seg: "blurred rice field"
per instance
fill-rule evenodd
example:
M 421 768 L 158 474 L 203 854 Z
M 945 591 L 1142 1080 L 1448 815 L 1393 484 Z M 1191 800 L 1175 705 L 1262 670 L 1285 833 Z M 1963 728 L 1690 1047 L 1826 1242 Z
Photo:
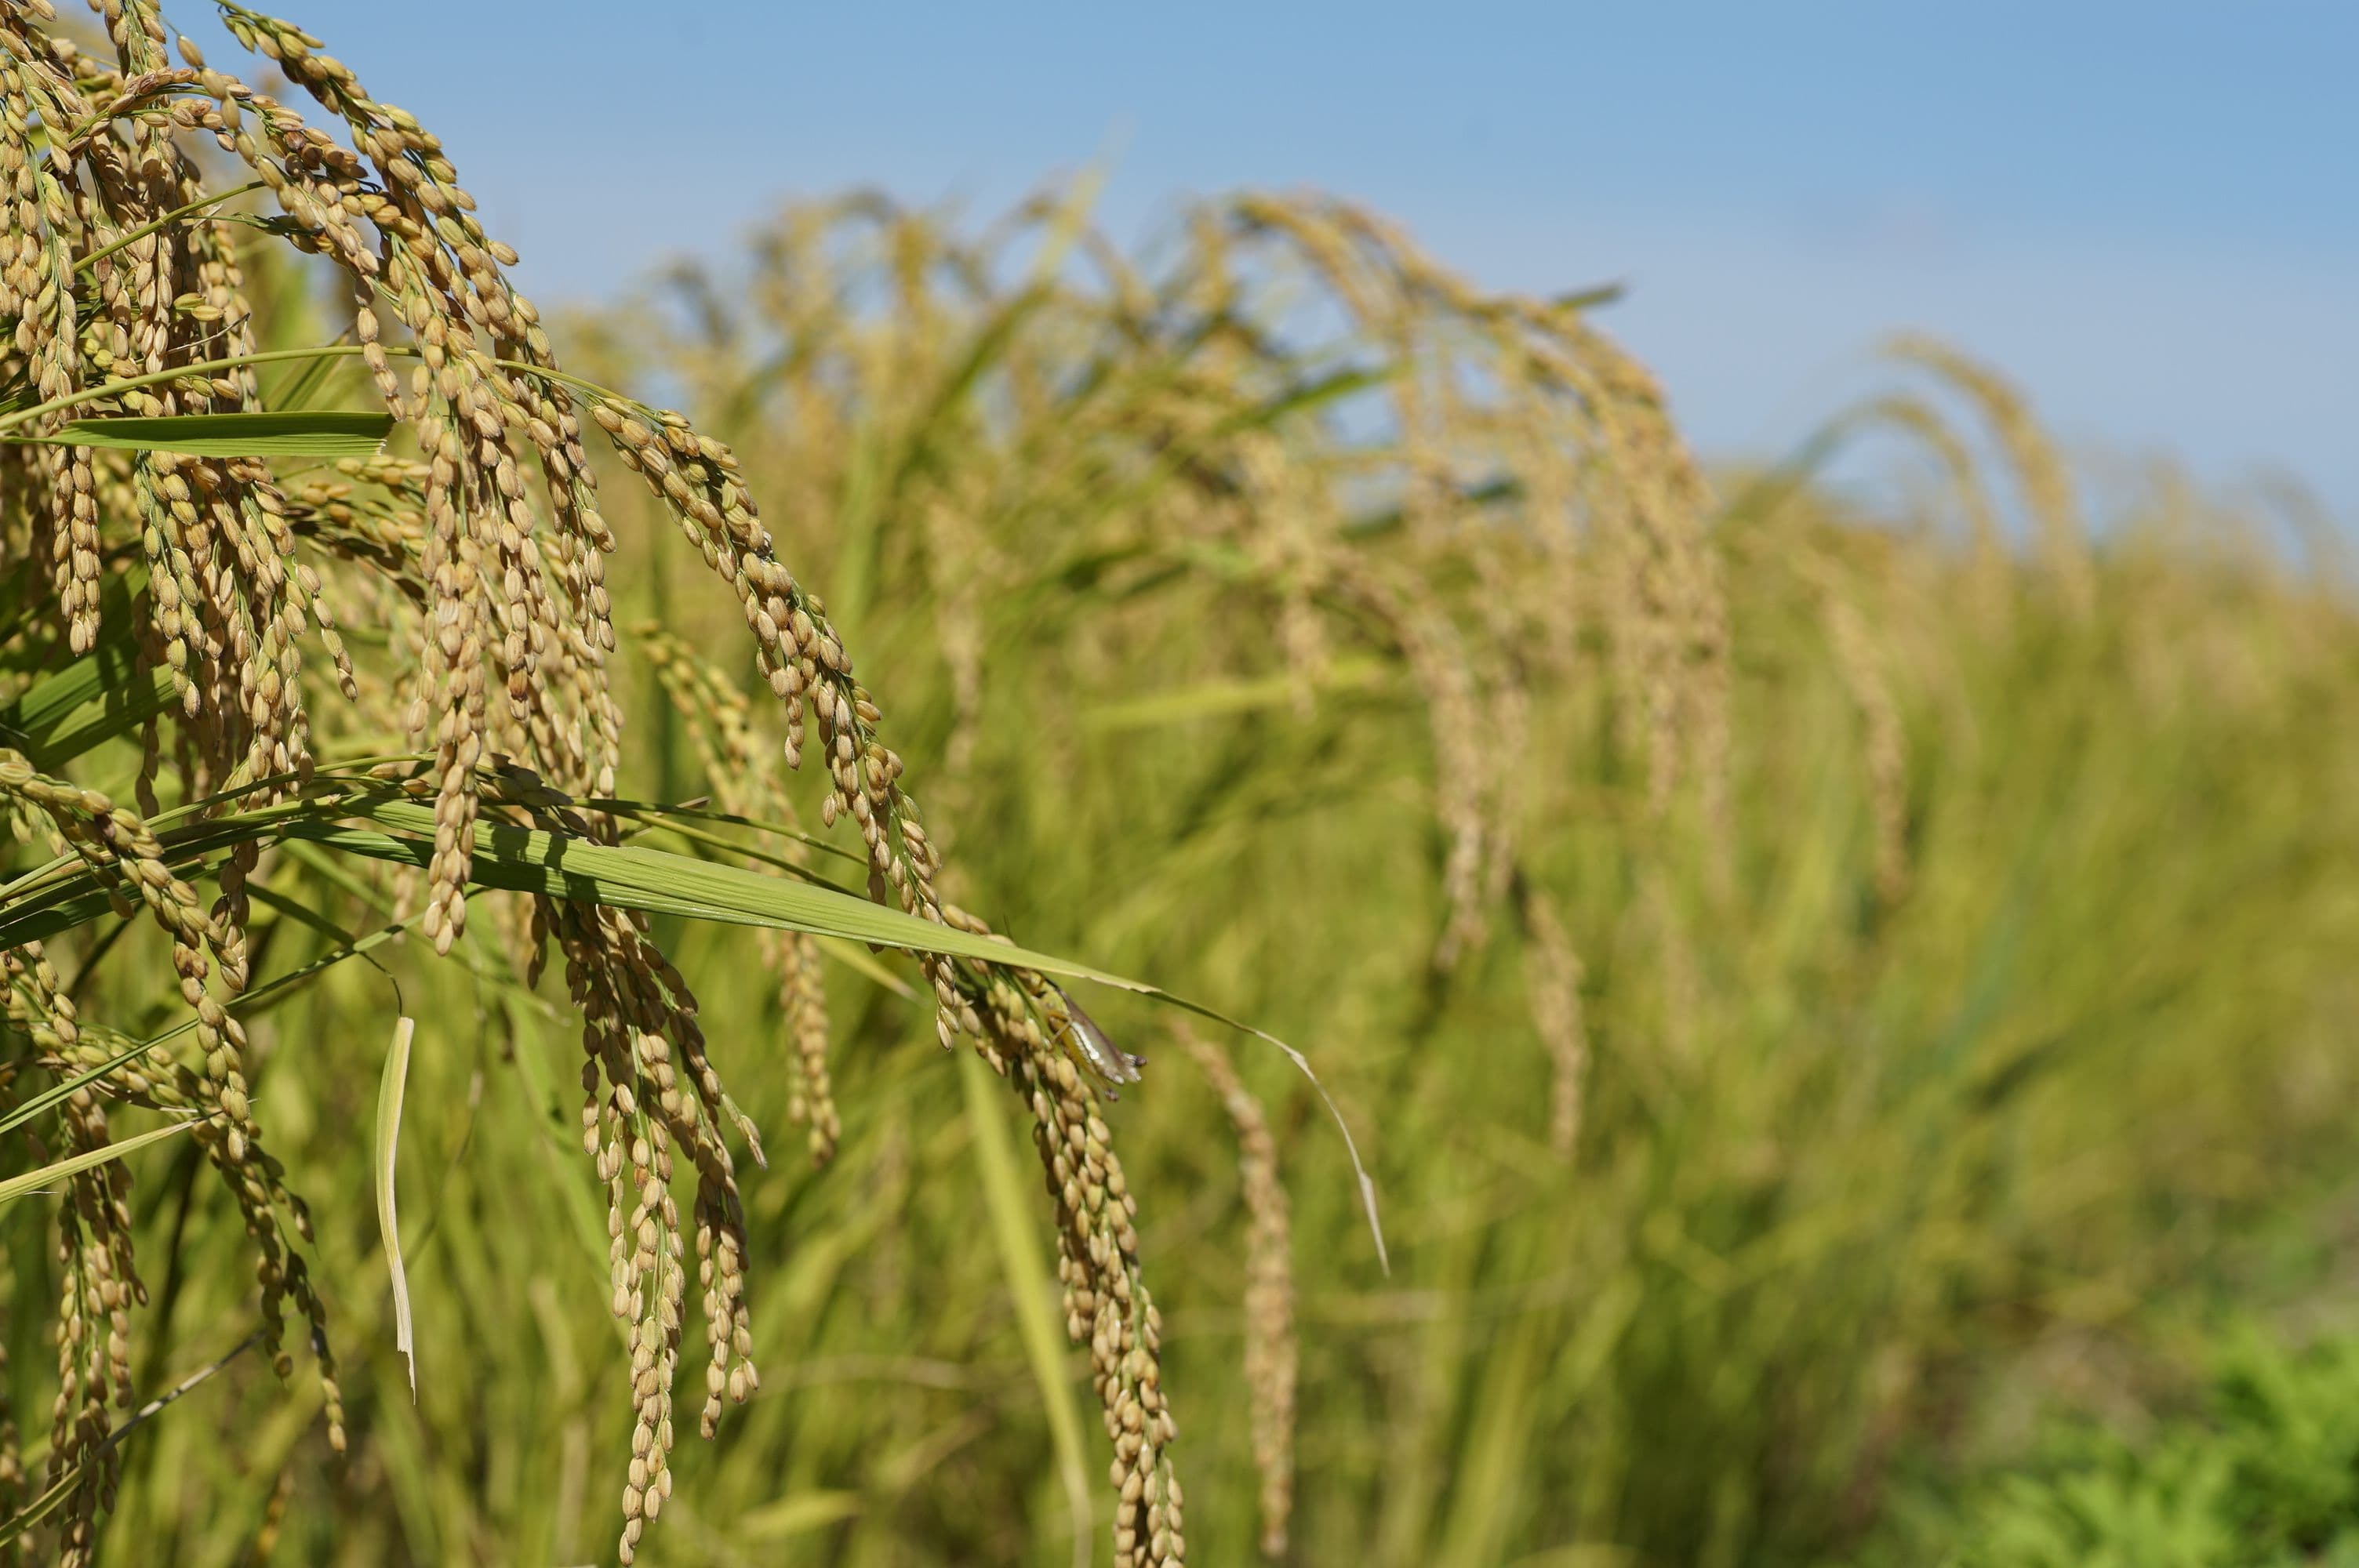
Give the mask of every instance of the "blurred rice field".
M 2348 1035 L 2359 983 L 2359 632 L 2336 529 L 2291 491 L 2205 494 L 2162 465 L 2098 493 L 1998 373 L 1940 344 L 1896 342 L 1874 386 L 1785 464 L 1723 471 L 1685 451 L 1669 396 L 1612 343 L 1610 299 L 1491 297 L 1345 203 L 1251 196 L 1204 206 L 1146 255 L 1119 254 L 1063 193 L 982 226 L 863 196 L 792 210 L 731 247 L 555 327 L 574 368 L 684 409 L 740 453 L 796 573 L 824 595 L 951 852 L 945 892 L 1021 942 L 1161 983 L 1299 1045 L 1357 1135 L 1380 1198 L 1391 1267 L 1381 1268 L 1342 1142 L 1311 1086 L 1267 1044 L 1196 1020 L 1261 1109 L 1289 1209 L 1295 1389 L 1284 1563 L 1454 1568 L 1830 1563 L 1875 1537 L 1895 1475 L 2004 1454 L 2057 1401 L 2124 1409 L 2172 1384 L 2188 1340 L 2223 1300 L 2269 1309 L 2332 1288 L 2359 1091 Z M 349 965 L 252 1025 L 255 1093 L 293 1182 L 314 1197 L 353 1444 L 339 1465 L 315 1436 L 318 1395 L 247 1357 L 191 1393 L 128 1444 L 108 1563 L 555 1565 L 607 1561 L 630 1368 L 607 1308 L 604 1205 L 578 1153 L 577 1046 L 559 983 L 529 991 L 499 966 L 488 922 L 464 967 L 397 950 L 385 973 Z M 698 990 L 713 1055 L 773 1151 L 746 1189 L 761 1391 L 710 1444 L 682 1440 L 676 1492 L 639 1560 L 669 1564 L 1071 1563 L 1106 1551 L 1100 1455 L 1076 1504 L 1053 1425 L 1087 1395 L 1080 1351 L 1045 1382 L 1026 1346 L 1023 1301 L 1052 1289 L 1045 1201 L 1027 1234 L 990 1221 L 1005 1096 L 973 1097 L 886 958 L 842 948 L 824 971 L 840 1138 L 823 1168 L 801 1160 L 782 999 L 739 932 L 664 918 L 657 932 Z M 1197 1560 L 1253 1563 L 1266 1535 L 1247 1345 L 1250 1224 L 1237 1130 L 1167 1008 L 1091 991 L 1106 1034 L 1151 1062 L 1106 1117 L 1122 1143 L 1158 1302 Z M 234 1346 L 253 1316 L 237 1216 L 168 1147 L 140 1165 L 144 1386 L 163 1387 Z M 655 622 L 751 690 L 734 602 L 648 537 L 667 519 L 610 483 L 617 622 Z M 419 1350 L 412 1403 L 374 1216 L 364 1145 L 397 980 L 418 1028 L 408 1091 L 402 1214 Z M 631 666 L 625 795 L 721 798 L 697 726 L 643 661 Z M 25 1206 L 0 1213 L 17 1289 L 49 1301 L 46 1233 Z M 9 1314 L 19 1410 L 55 1356 L 43 1314 Z M 323 914 L 356 925 L 374 890 L 318 884 Z M 288 277 L 276 305 L 293 334 L 327 312 Z M 325 941 L 281 917 L 280 960 Z

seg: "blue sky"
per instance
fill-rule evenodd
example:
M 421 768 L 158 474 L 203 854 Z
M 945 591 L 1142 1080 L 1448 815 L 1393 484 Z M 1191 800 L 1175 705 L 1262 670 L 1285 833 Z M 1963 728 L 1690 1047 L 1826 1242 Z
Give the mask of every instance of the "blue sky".
M 1936 330 L 2010 370 L 2070 440 L 2093 453 L 2174 452 L 2218 481 L 2280 467 L 2359 515 L 2359 5 L 2231 4 L 1454 4 L 935 5 L 576 0 L 272 0 L 324 38 L 378 92 L 438 128 L 493 224 L 524 252 L 526 285 L 545 302 L 613 292 L 679 251 L 721 254 L 778 199 L 864 182 L 986 214 L 1053 172 L 1114 156 L 1103 214 L 1119 234 L 1145 235 L 1185 197 L 1242 187 L 1323 186 L 1376 205 L 1479 281 L 1549 290 L 1615 279 L 1631 290 L 1603 319 L 1660 372 L 1698 443 L 1721 453 L 1778 451 L 1862 381 L 1874 341 L 1901 326 Z M 181 0 L 173 18 L 212 47 L 210 16 Z

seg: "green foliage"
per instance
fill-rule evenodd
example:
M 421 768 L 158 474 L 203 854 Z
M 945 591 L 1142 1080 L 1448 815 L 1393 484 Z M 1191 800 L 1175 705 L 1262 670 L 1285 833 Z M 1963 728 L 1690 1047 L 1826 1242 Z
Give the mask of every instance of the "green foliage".
M 1979 1479 L 1948 1500 L 1925 1499 L 1886 1552 L 1891 1562 L 1939 1563 L 1960 1568 L 2291 1568 L 2359 1563 L 2359 1339 L 2335 1337 L 2298 1353 L 2251 1331 L 2222 1347 L 2201 1408 L 2133 1436 L 2084 1420 L 2050 1431 L 2038 1454 L 2019 1469 Z
M 68 421 L 43 439 L 59 444 L 129 450 L 164 451 L 200 456 L 295 456 L 324 459 L 367 458 L 376 453 L 394 426 L 390 415 L 360 413 L 276 411 L 155 417 L 121 416 Z

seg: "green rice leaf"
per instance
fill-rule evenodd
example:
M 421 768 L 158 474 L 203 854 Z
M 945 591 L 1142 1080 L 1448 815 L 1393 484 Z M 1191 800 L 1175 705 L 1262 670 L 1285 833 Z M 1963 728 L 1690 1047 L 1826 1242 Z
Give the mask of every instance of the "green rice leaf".
M 734 1539 L 749 1544 L 765 1543 L 819 1530 L 859 1515 L 864 1505 L 860 1493 L 849 1490 L 798 1492 L 750 1510 L 739 1517 L 729 1531 Z
M 1390 1271 L 1374 1187 L 1345 1120 L 1304 1054 L 1273 1034 L 1163 989 L 1067 958 L 937 924 L 838 890 L 636 845 L 610 846 L 506 824 L 482 823 L 478 828 L 470 880 L 482 886 L 713 922 L 792 930 L 880 946 L 1016 967 L 1062 979 L 1087 980 L 1160 1000 L 1256 1038 L 1282 1052 L 1319 1094 L 1352 1159 L 1380 1266 Z M 168 859 L 179 869 L 245 842 L 299 840 L 343 852 L 428 869 L 431 862 L 434 808 L 402 797 L 372 795 L 295 808 L 275 807 L 219 818 L 166 834 Z M 45 887 L 0 913 L 0 948 L 42 938 L 110 913 L 107 890 L 85 871 Z M 392 832 L 349 826 L 334 816 L 364 818 Z
M 156 450 L 206 457 L 288 456 L 330 459 L 371 457 L 378 450 L 395 423 L 389 414 L 343 411 L 285 410 L 148 417 L 107 417 L 73 420 L 43 439 L 55 443 L 116 449 Z
M 1123 731 L 1267 709 L 1293 702 L 1307 689 L 1304 679 L 1288 673 L 1247 680 L 1215 681 L 1099 707 L 1082 714 L 1082 725 L 1093 730 Z M 1369 689 L 1391 680 L 1391 671 L 1374 659 L 1341 660 L 1309 681 L 1307 688 L 1313 695 Z
M 397 1346 L 408 1365 L 413 1405 L 417 1398 L 413 1324 L 398 1227 L 396 1189 L 397 1150 L 408 1067 L 415 1025 L 412 1017 L 399 1016 L 383 1070 L 375 1115 L 374 1162 L 377 1215 L 384 1241 L 393 1292 Z
M 839 890 L 639 845 L 607 846 L 507 825 L 484 823 L 478 827 L 473 880 L 492 887 L 730 924 L 784 928 L 884 946 L 993 962 L 1142 990 L 1153 989 L 1068 959 L 957 930 Z M 312 820 L 289 822 L 287 830 L 335 848 L 423 865 L 435 827 L 433 807 L 401 798 L 360 802 L 355 815 L 416 838 L 390 839 Z
M 1093 1511 L 1080 1418 L 1068 1375 L 1060 1306 L 1050 1292 L 1052 1275 L 1042 1258 L 1030 1211 L 1031 1206 L 1006 1123 L 999 1082 L 974 1052 L 961 1052 L 959 1065 L 977 1165 L 1029 1367 L 1040 1393 L 1071 1521 L 1076 1562 L 1087 1568 L 1093 1537 Z
M 48 773 L 108 740 L 130 731 L 171 706 L 177 690 L 169 669 L 159 665 L 142 670 L 132 638 L 117 621 L 119 632 L 0 708 L 0 742 L 21 752 L 35 767 Z
M 143 1147 L 188 1130 L 195 1124 L 194 1119 L 174 1121 L 149 1131 L 52 1162 L 40 1168 L 0 1183 L 0 1204 L 5 1204 L 44 1189 L 67 1177 L 117 1159 Z

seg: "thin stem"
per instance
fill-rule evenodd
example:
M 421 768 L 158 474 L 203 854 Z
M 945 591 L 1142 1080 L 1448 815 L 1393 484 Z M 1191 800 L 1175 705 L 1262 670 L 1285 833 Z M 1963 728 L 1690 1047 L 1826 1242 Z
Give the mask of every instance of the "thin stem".
M 71 850 L 0 885 L 0 908 L 46 888 L 75 869 L 95 871 L 88 858 L 80 852 Z M 298 782 L 295 774 L 260 780 L 173 807 L 147 820 L 147 826 L 163 840 L 169 838 L 163 830 L 213 805 L 278 784 Z M 301 815 L 332 803 L 327 797 L 310 795 L 212 820 L 209 823 L 266 821 L 280 816 Z M 388 762 L 430 761 L 430 757 L 421 753 L 400 753 L 359 758 L 326 765 L 320 772 L 328 773 Z M 368 793 L 368 785 L 362 784 L 359 793 Z M 166 842 L 168 852 L 178 846 Z
M 123 235 L 108 244 L 85 255 L 75 263 L 75 271 L 85 271 L 100 261 L 180 220 L 206 209 L 266 188 L 266 182 L 256 180 L 229 191 L 205 197 L 166 213 L 147 223 Z
M 181 365 L 162 371 L 107 382 L 0 416 L 0 432 L 24 425 L 46 414 L 109 397 L 126 390 L 166 383 L 189 375 L 211 373 L 283 361 L 364 355 L 372 345 L 389 356 L 422 358 L 422 350 L 408 344 L 347 344 L 260 351 Z M 644 410 L 647 406 L 619 392 L 570 373 L 522 361 L 495 358 L 488 362 L 499 367 L 567 384 L 598 398 Z
M 626 405 L 645 412 L 653 412 L 648 406 L 618 391 L 566 372 L 521 361 L 494 358 L 491 362 L 499 367 L 531 374 L 568 385 L 603 401 Z
M 47 1516 L 81 1483 L 92 1465 L 127 1437 L 131 1432 L 221 1371 L 264 1338 L 259 1329 L 220 1359 L 150 1401 L 58 1481 L 5 1521 L 0 1521 L 0 1546 L 9 1545 Z
M 306 781 L 302 775 L 288 773 L 254 780 L 173 807 L 148 819 L 149 828 L 158 830 L 168 825 L 177 823 L 211 806 L 283 784 L 303 784 Z M 310 782 L 335 782 L 331 775 L 387 763 L 430 762 L 433 756 L 427 753 L 386 753 L 320 763 L 310 775 Z M 320 801 L 320 795 L 299 796 L 298 802 L 277 803 L 280 806 Z

